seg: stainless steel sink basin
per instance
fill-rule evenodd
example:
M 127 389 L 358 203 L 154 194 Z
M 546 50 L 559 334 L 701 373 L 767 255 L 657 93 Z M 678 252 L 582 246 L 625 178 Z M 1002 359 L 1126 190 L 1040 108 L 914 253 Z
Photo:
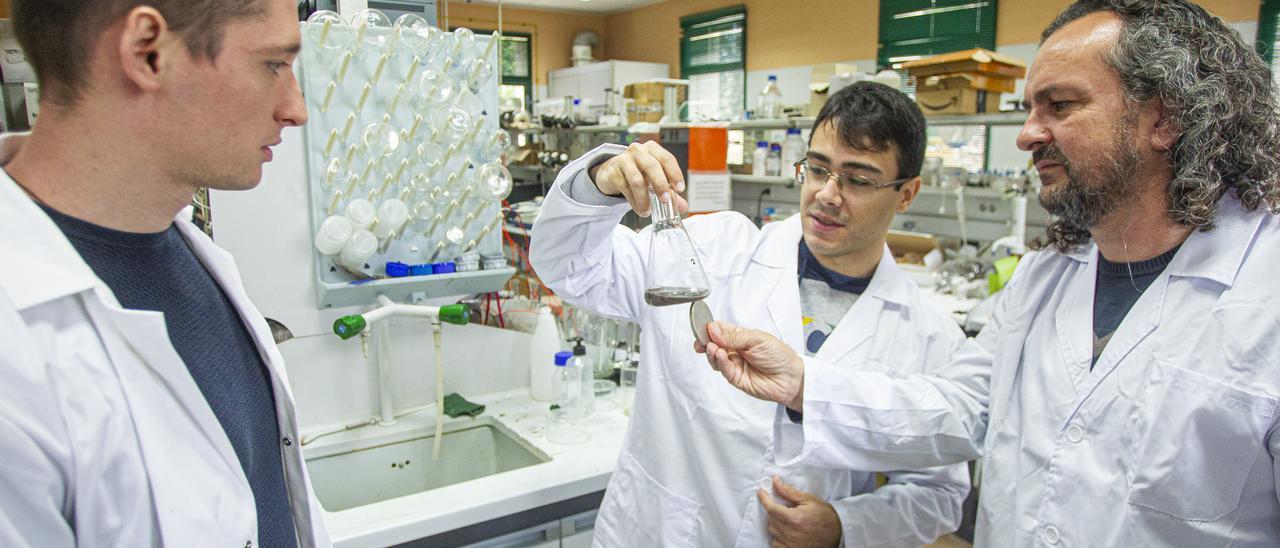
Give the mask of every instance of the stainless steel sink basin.
M 446 423 L 440 459 L 433 461 L 434 428 L 421 428 L 393 435 L 383 435 L 361 440 L 307 449 L 306 462 L 318 499 L 327 511 L 335 512 L 546 462 L 551 458 L 490 417 L 456 419 Z

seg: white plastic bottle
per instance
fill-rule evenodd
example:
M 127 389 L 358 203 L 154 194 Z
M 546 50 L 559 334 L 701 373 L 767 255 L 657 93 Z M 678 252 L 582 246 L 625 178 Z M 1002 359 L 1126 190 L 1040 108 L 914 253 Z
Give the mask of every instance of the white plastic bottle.
M 768 141 L 758 141 L 756 149 L 752 153 L 752 176 L 762 177 L 766 175 L 766 166 L 768 154 Z
M 769 75 L 767 84 L 758 97 L 756 114 L 758 119 L 777 119 L 782 117 L 782 96 L 779 88 L 777 84 L 777 77 L 774 75 Z
M 574 368 L 578 371 L 580 390 L 579 401 L 582 408 L 582 418 L 592 415 L 595 410 L 594 370 L 592 361 L 587 356 L 586 349 L 581 339 L 575 339 L 576 343 L 573 349 L 573 356 L 569 361 L 570 368 Z
M 554 401 L 556 396 L 553 377 L 556 372 L 554 362 L 555 356 L 561 346 L 558 330 L 553 316 L 549 307 L 541 306 L 538 312 L 537 321 L 530 348 L 530 386 L 531 396 L 536 400 L 546 402 Z
M 781 176 L 781 146 L 777 143 L 771 144 L 766 162 L 766 176 Z
M 787 130 L 787 135 L 781 147 L 781 168 L 784 173 L 791 173 L 792 166 L 804 159 L 807 149 L 807 145 L 801 136 L 801 132 L 800 128 L 791 128 Z

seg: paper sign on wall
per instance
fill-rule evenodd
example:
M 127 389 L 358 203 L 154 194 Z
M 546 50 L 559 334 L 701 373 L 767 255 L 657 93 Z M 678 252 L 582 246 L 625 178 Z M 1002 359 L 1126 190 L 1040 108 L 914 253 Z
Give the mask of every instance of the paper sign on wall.
M 730 174 L 726 172 L 691 172 L 688 177 L 687 186 L 687 196 L 690 212 L 711 212 L 732 209 L 732 198 Z

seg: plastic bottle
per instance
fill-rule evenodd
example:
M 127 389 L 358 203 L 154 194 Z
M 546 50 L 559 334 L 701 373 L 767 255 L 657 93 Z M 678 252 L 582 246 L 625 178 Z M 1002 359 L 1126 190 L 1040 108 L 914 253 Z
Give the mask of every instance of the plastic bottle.
M 580 366 L 572 362 L 572 354 L 568 352 L 559 352 L 554 355 L 554 375 L 547 378 L 554 381 L 556 395 L 555 399 L 556 407 L 548 411 L 547 420 L 547 439 L 552 442 L 565 445 L 584 443 L 589 437 L 581 427 L 581 421 L 584 416 L 581 397 L 582 391 Z
M 536 400 L 546 402 L 554 401 L 556 395 L 553 377 L 555 373 L 554 359 L 561 346 L 558 330 L 553 316 L 549 307 L 541 306 L 539 311 L 530 349 L 530 386 L 531 396 Z
M 759 177 L 765 176 L 766 172 L 766 166 L 768 154 L 768 141 L 758 141 L 756 149 L 752 152 L 752 175 Z
M 582 410 L 582 418 L 588 417 L 594 413 L 595 409 L 594 367 L 592 361 L 587 356 L 587 351 L 582 341 L 579 337 L 575 342 L 572 353 L 572 357 L 569 361 L 569 367 L 578 369 L 579 377 L 580 392 L 579 397 Z
M 766 162 L 766 176 L 781 176 L 781 145 L 777 143 L 771 144 Z
M 769 75 L 767 84 L 758 97 L 757 104 L 757 118 L 764 119 L 778 119 L 782 117 L 782 96 L 779 88 L 777 84 L 777 79 L 775 75 Z
M 782 144 L 781 151 L 781 162 L 780 166 L 782 170 L 788 173 L 796 163 L 804 159 L 807 149 L 807 145 L 801 136 L 801 132 L 800 128 L 789 128 L 787 132 L 786 138 Z

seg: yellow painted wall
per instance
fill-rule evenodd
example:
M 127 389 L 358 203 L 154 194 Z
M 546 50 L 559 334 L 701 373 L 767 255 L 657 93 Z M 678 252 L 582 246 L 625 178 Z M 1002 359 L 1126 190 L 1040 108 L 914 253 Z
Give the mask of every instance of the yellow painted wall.
M 875 58 L 878 32 L 879 0 L 795 0 L 784 2 L 776 0 L 669 0 L 605 17 L 606 58 L 669 63 L 674 77 L 679 71 L 679 17 L 736 5 L 745 5 L 747 12 L 747 69 L 752 71 L 792 66 Z M 1072 0 L 1000 0 L 997 16 L 997 45 L 1036 43 L 1043 28 Z M 1230 22 L 1257 20 L 1261 0 L 1201 0 L 1201 5 Z
M 570 66 L 571 49 L 574 36 L 582 30 L 595 30 L 601 37 L 601 45 L 594 48 L 594 56 L 599 59 L 605 58 L 605 16 L 567 12 L 557 12 L 510 8 L 504 8 L 502 14 L 503 31 L 528 33 L 532 35 L 532 71 L 536 84 L 545 84 L 548 70 Z M 484 29 L 498 29 L 497 6 L 449 2 L 447 25 Z M 447 28 L 442 1 L 437 13 L 440 27 Z
M 1042 31 L 1062 9 L 1071 4 L 1072 0 L 1001 0 L 997 16 L 997 45 L 1003 46 L 1016 44 L 1037 43 Z M 1198 0 L 1198 3 L 1212 13 L 1221 17 L 1231 23 L 1246 21 L 1257 21 L 1261 0 Z

